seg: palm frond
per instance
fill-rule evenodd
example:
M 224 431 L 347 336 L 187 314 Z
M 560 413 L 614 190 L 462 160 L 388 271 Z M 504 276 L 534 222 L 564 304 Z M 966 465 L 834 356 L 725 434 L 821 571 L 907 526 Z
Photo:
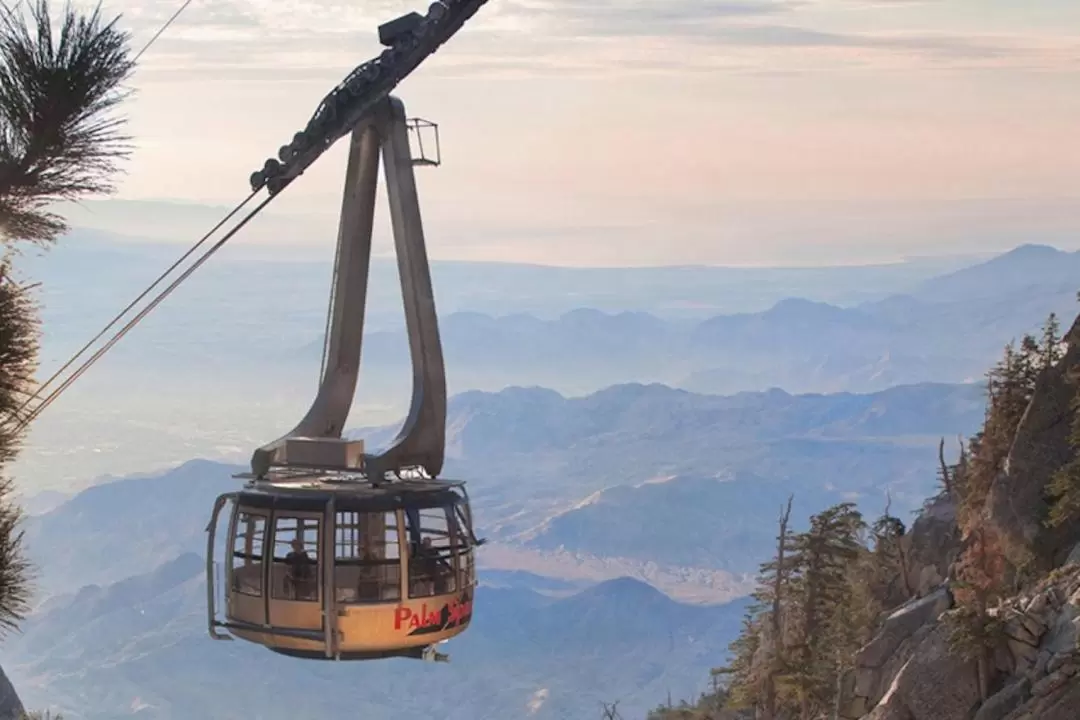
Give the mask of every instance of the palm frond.
M 0 229 L 6 242 L 25 240 L 44 245 L 53 241 L 68 228 L 63 218 L 46 208 L 54 202 L 114 191 L 111 178 L 117 170 L 117 161 L 130 153 L 129 138 L 121 132 L 126 119 L 113 114 L 114 108 L 128 95 L 120 87 L 133 71 L 128 34 L 116 28 L 116 19 L 105 23 L 99 7 L 86 14 L 78 12 L 66 3 L 55 33 L 47 0 L 35 0 L 28 17 L 16 13 L 0 0 Z

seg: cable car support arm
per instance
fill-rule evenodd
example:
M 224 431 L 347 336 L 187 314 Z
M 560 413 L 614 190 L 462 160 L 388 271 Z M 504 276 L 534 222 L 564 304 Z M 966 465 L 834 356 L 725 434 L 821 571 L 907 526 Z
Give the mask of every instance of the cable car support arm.
M 250 463 L 254 477 L 262 478 L 275 467 L 364 472 L 370 481 L 380 483 L 383 473 L 418 467 L 434 478 L 441 472 L 444 456 L 446 404 L 445 370 L 415 178 L 404 105 L 396 97 L 384 99 L 363 123 L 352 131 L 341 212 L 325 367 L 315 399 L 304 417 L 290 433 L 256 450 Z M 341 437 L 354 396 L 359 372 L 380 155 L 383 161 L 413 369 L 413 394 L 404 426 L 390 446 L 378 455 L 363 454 L 363 441 L 345 441 Z

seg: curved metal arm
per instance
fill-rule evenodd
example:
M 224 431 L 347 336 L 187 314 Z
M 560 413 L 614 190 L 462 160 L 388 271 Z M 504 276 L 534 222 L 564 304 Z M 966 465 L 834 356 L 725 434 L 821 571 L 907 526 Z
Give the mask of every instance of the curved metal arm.
M 308 412 L 291 432 L 254 452 L 251 471 L 260 478 L 274 466 L 288 465 L 285 448 L 289 438 L 340 439 L 354 396 L 360 364 L 380 148 L 385 168 L 387 190 L 413 368 L 413 394 L 405 424 L 385 453 L 364 456 L 365 468 L 371 479 L 404 467 L 421 466 L 432 478 L 441 472 L 444 459 L 446 404 L 445 369 L 403 103 L 395 97 L 387 98 L 367 122 L 353 131 L 339 227 L 337 264 L 326 368 L 318 392 Z M 330 455 L 318 466 L 339 469 L 359 469 L 347 466 L 337 466 Z

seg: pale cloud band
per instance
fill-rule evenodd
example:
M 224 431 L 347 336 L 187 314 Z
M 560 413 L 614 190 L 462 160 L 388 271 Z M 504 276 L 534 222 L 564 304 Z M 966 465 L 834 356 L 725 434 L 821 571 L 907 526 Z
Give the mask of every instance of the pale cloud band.
M 436 73 L 498 73 L 541 74 L 574 72 L 599 73 L 706 71 L 751 72 L 802 72 L 835 69 L 932 67 L 943 68 L 1009 68 L 1044 71 L 1073 70 L 1080 59 L 1080 41 L 1077 37 L 981 31 L 974 15 L 969 31 L 940 32 L 918 11 L 924 0 L 492 0 L 454 43 L 454 51 L 430 64 Z M 325 0 L 196 0 L 155 46 L 144 62 L 143 71 L 194 74 L 227 70 L 303 73 L 318 69 L 350 67 L 377 50 L 374 37 L 377 24 L 411 9 L 424 10 L 423 3 L 404 0 L 376 0 L 362 3 Z M 176 8 L 175 0 L 106 0 L 105 12 L 119 12 L 138 40 L 147 39 Z M 890 28 L 868 20 L 868 8 L 887 6 L 894 23 Z

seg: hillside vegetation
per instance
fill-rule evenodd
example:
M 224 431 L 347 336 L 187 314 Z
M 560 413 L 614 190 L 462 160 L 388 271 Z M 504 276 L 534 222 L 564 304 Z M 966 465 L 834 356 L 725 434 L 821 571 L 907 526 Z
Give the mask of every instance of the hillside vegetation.
M 1002 358 L 987 374 L 987 408 L 982 429 L 960 446 L 958 459 L 948 464 L 941 446 L 938 494 L 928 500 L 912 527 L 886 510 L 870 521 L 849 503 L 838 504 L 812 516 L 806 532 L 791 532 L 790 501 L 780 514 L 773 558 L 761 565 L 756 590 L 727 665 L 713 670 L 715 689 L 697 701 L 657 707 L 648 720 L 718 720 L 722 718 L 936 720 L 969 718 L 979 708 L 978 720 L 1025 717 L 1022 708 L 1040 702 L 1032 718 L 1076 717 L 1053 714 L 1074 684 L 1076 639 L 1049 647 L 1039 641 L 1059 622 L 1071 622 L 1080 612 L 1066 601 L 1080 582 L 1076 547 L 1080 514 L 1080 317 L 1063 340 L 1056 317 L 1050 316 L 1040 337 L 1029 336 L 1006 346 Z M 930 666 L 937 680 L 918 673 Z M 1025 619 L 1024 612 L 1042 614 L 1037 620 Z

